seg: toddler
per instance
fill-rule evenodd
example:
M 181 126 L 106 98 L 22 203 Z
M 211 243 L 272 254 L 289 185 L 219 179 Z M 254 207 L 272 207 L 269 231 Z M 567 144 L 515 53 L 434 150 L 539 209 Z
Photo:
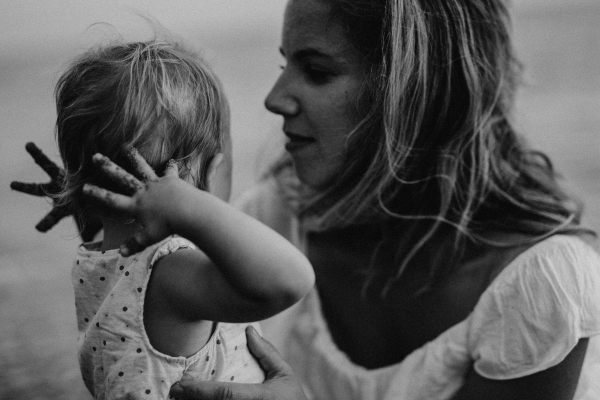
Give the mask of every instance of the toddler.
M 56 201 L 74 212 L 82 221 L 100 219 L 105 233 L 102 242 L 83 243 L 78 250 L 72 273 L 80 338 L 79 359 L 84 383 L 96 399 L 167 399 L 170 386 L 185 374 L 212 381 L 263 382 L 264 374 L 246 346 L 245 329 L 250 322 L 267 318 L 294 304 L 311 289 L 315 278 L 308 260 L 293 246 L 269 228 L 229 206 L 231 158 L 227 105 L 219 81 L 201 59 L 178 44 L 156 40 L 98 47 L 80 56 L 60 79 L 56 89 L 58 147 L 65 167 L 63 190 Z M 109 158 L 133 172 L 133 176 L 116 166 Z M 153 171 L 166 171 L 160 179 Z

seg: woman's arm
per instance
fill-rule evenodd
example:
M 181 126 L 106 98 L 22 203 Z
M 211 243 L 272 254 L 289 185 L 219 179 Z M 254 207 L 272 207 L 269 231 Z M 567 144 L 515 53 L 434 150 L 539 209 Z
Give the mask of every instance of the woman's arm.
M 569 400 L 573 399 L 578 382 L 588 343 L 588 339 L 581 339 L 564 360 L 555 366 L 543 371 L 521 378 L 505 380 L 493 380 L 482 377 L 472 369 L 463 386 L 452 400 L 477 400 L 481 399 L 492 400 L 520 399 L 533 400 Z
M 92 195 L 110 207 L 133 216 L 144 228 L 122 248 L 122 254 L 127 255 L 173 234 L 180 235 L 197 245 L 202 252 L 190 249 L 177 251 L 163 259 L 169 268 L 163 268 L 162 279 L 157 285 L 169 300 L 188 309 L 194 319 L 229 321 L 252 321 L 266 318 L 290 306 L 306 294 L 314 285 L 314 272 L 306 257 L 290 243 L 274 231 L 207 192 L 199 190 L 180 179 L 175 163 L 170 163 L 164 176 L 159 179 L 141 157 L 133 153 L 139 175 L 147 178 L 143 183 L 114 164 L 108 158 L 98 155 L 94 156 L 94 161 L 112 178 L 129 188 L 132 193 L 131 197 L 117 194 L 91 186 L 84 187 L 84 192 Z

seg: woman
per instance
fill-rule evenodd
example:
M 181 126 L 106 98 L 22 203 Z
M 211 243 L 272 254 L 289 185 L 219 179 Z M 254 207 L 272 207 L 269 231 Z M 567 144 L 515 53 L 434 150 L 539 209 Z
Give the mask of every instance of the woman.
M 508 13 L 503 1 L 446 1 L 288 0 L 280 49 L 287 63 L 265 103 L 268 110 L 283 116 L 287 155 L 258 188 L 241 199 L 241 208 L 279 231 L 305 251 L 315 268 L 318 289 L 291 315 L 268 331 L 314 398 L 467 399 L 489 398 L 567 399 L 600 397 L 591 393 L 592 358 L 582 366 L 587 348 L 597 357 L 598 341 L 586 339 L 600 332 L 598 256 L 577 237 L 585 233 L 578 225 L 579 209 L 558 187 L 552 168 L 544 156 L 526 149 L 511 126 L 513 98 L 518 82 L 519 66 L 511 48 Z M 568 304 L 567 282 L 584 278 L 596 286 L 583 296 L 596 297 L 596 305 Z M 576 322 L 569 315 L 581 311 L 590 315 Z
M 585 399 L 600 398 L 600 389 L 592 378 L 600 373 L 600 296 L 599 257 L 584 241 L 590 233 L 579 226 L 580 208 L 560 189 L 548 158 L 525 147 L 511 125 L 513 97 L 519 82 L 519 65 L 511 48 L 508 13 L 503 0 L 289 0 L 285 15 L 281 51 L 287 63 L 266 101 L 267 108 L 283 117 L 287 153 L 261 183 L 239 201 L 241 208 L 281 233 L 304 251 L 316 271 L 316 290 L 291 312 L 265 324 L 265 335 L 272 339 L 289 365 L 264 340 L 250 335 L 249 346 L 268 374 L 263 385 L 214 384 L 184 379 L 170 391 L 181 399 L 303 399 L 301 384 L 310 399 Z

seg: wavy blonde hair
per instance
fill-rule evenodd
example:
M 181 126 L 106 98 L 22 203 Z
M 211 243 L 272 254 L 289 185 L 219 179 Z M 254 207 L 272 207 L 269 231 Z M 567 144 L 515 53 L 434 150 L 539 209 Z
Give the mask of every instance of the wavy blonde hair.
M 108 187 L 113 187 L 92 164 L 92 155 L 99 152 L 127 167 L 125 150 L 135 147 L 155 170 L 161 172 L 170 158 L 179 162 L 181 178 L 189 178 L 202 190 L 206 185 L 206 170 L 212 157 L 222 150 L 229 127 L 229 108 L 219 81 L 205 62 L 196 54 L 174 41 L 155 39 L 149 41 L 99 46 L 91 49 L 76 59 L 58 81 L 55 92 L 57 112 L 56 137 L 66 172 L 63 192 L 59 196 L 59 201 L 73 209 L 81 217 L 89 207 L 81 192 L 84 183 L 93 183 Z
M 413 221 L 396 241 L 398 266 L 390 282 L 397 280 L 420 249 L 433 238 L 450 230 L 455 240 L 454 250 L 457 254 L 465 240 L 495 246 L 518 245 L 491 241 L 486 233 L 499 231 L 523 233 L 532 242 L 556 233 L 582 232 L 579 223 L 582 208 L 560 188 L 550 160 L 542 153 L 528 149 L 514 129 L 512 118 L 515 93 L 520 83 L 521 67 L 512 47 L 510 17 L 504 0 L 322 0 L 332 5 L 332 16 L 342 23 L 352 44 L 362 56 L 367 77 L 358 107 L 365 117 L 349 137 L 347 165 L 342 174 L 327 190 L 306 198 L 299 216 L 312 219 L 318 230 L 374 222 Z M 430 272 L 433 281 L 443 273 L 445 263 L 436 263 Z

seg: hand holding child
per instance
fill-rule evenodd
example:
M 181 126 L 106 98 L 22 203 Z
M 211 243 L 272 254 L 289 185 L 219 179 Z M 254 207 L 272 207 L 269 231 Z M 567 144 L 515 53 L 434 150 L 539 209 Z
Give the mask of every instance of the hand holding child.
M 247 327 L 246 331 L 248 347 L 265 372 L 267 378 L 263 383 L 245 384 L 226 382 L 208 381 L 184 375 L 182 379 L 171 387 L 170 395 L 178 399 L 199 400 L 227 399 L 236 400 L 266 400 L 270 399 L 285 400 L 306 400 L 301 384 L 292 369 L 281 356 L 272 344 L 260 336 L 253 327 Z

